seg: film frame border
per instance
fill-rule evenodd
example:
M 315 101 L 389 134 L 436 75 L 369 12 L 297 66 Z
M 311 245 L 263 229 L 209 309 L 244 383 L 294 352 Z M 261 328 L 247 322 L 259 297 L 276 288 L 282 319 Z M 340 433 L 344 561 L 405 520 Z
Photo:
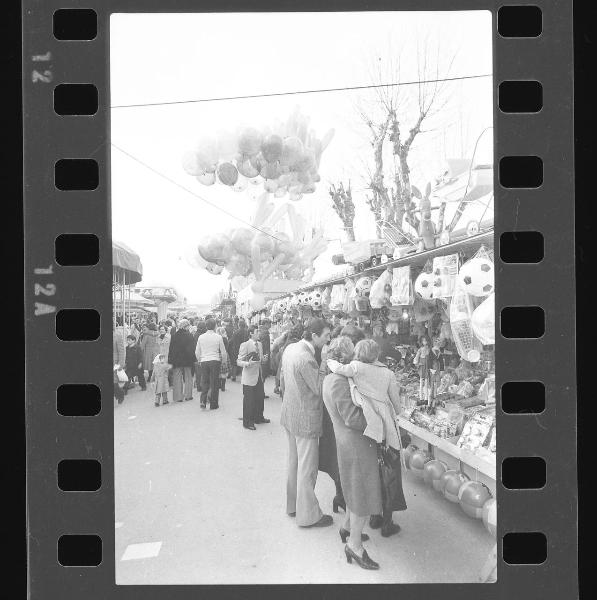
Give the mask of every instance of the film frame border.
M 111 261 L 109 120 L 109 15 L 113 12 L 166 12 L 156 0 L 129 0 L 124 8 L 116 1 L 65 2 L 26 0 L 23 6 L 23 52 L 25 144 L 26 330 L 28 373 L 36 364 L 45 366 L 44 376 L 27 382 L 29 590 L 33 597 L 43 589 L 61 591 L 60 596 L 85 591 L 91 598 L 137 592 L 138 587 L 149 597 L 159 597 L 164 586 L 134 586 L 133 592 L 115 584 L 114 533 L 113 422 L 109 350 L 111 330 L 105 316 L 97 341 L 65 342 L 56 338 L 55 310 L 94 308 L 101 315 L 111 314 Z M 502 188 L 495 168 L 495 239 L 510 231 L 537 231 L 543 234 L 546 255 L 536 265 L 497 261 L 496 315 L 505 307 L 530 305 L 542 307 L 546 316 L 545 333 L 537 339 L 504 338 L 496 332 L 496 375 L 498 391 L 507 382 L 540 381 L 546 386 L 546 408 L 540 415 L 506 414 L 498 403 L 498 466 L 508 457 L 540 456 L 547 462 L 547 484 L 539 490 L 507 490 L 498 476 L 498 581 L 491 585 L 452 584 L 443 591 L 462 598 L 499 597 L 501 586 L 533 598 L 576 591 L 576 495 L 575 444 L 554 445 L 550 431 L 576 432 L 576 403 L 574 314 L 566 307 L 564 294 L 574 286 L 574 246 L 572 100 L 572 15 L 571 2 L 538 0 L 532 3 L 542 11 L 542 34 L 529 38 L 503 37 L 497 33 L 497 11 L 508 4 L 469 0 L 450 2 L 405 0 L 395 7 L 386 2 L 369 2 L 367 10 L 491 10 L 494 22 L 494 165 L 507 156 L 539 156 L 543 162 L 543 182 L 537 189 Z M 507 532 L 543 532 L 547 537 L 547 560 L 540 565 L 510 565 L 502 561 L 501 541 Z M 62 384 L 96 384 L 105 402 L 99 414 L 90 418 L 61 416 L 56 409 L 56 390 Z M 58 537 L 67 534 L 100 535 L 103 541 L 103 561 L 96 567 L 62 567 L 57 560 Z M 98 88 L 98 112 L 88 116 L 59 116 L 53 110 L 53 87 L 63 83 L 92 84 Z M 95 492 L 63 492 L 57 487 L 58 462 L 71 459 L 99 460 L 102 464 L 102 486 Z M 497 88 L 502 81 L 539 81 L 543 88 L 543 107 L 533 114 L 500 112 Z M 55 238 L 64 233 L 95 234 L 99 239 L 99 262 L 94 266 L 60 266 L 55 259 Z M 97 15 L 97 34 L 90 41 L 58 40 L 53 36 L 53 12 L 64 8 L 91 8 Z M 55 162 L 66 158 L 97 160 L 98 187 L 81 192 L 55 189 Z M 176 1 L 168 5 L 167 12 L 223 12 L 217 2 Z M 356 3 L 334 3 L 329 7 L 310 1 L 301 3 L 301 11 L 360 10 Z M 429 584 L 401 584 L 400 592 L 411 598 L 427 592 Z M 196 586 L 167 586 L 169 595 L 177 599 L 196 592 Z M 295 8 L 286 1 L 276 6 L 251 6 L 254 11 L 291 11 Z M 247 7 L 235 1 L 226 11 L 247 11 Z M 209 593 L 219 593 L 223 586 L 214 586 Z M 552 288 L 557 282 L 562 298 Z

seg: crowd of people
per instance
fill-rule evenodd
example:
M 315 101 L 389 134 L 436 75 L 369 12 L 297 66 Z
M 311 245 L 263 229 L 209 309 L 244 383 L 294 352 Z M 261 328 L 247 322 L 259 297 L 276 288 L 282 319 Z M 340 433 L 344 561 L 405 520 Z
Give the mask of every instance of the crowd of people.
M 115 322 L 114 349 L 114 395 L 121 404 L 127 392 L 137 384 L 145 391 L 146 375 L 154 387 L 156 407 L 168 403 L 168 393 L 171 387 L 174 402 L 191 401 L 195 387 L 199 392 L 202 409 L 219 409 L 219 393 L 225 390 L 226 378 L 235 381 L 240 373 L 243 395 L 242 427 L 255 432 L 257 425 L 271 422 L 264 415 L 264 382 L 269 375 L 275 376 L 274 392 L 282 397 L 280 421 L 286 433 L 288 445 L 286 512 L 302 528 L 325 527 L 333 525 L 333 516 L 323 513 L 315 492 L 318 471 L 326 472 L 335 483 L 336 492 L 332 504 L 332 512 L 344 511 L 345 518 L 339 532 L 347 562 L 356 564 L 365 569 L 378 569 L 380 565 L 370 557 L 362 543 L 370 538 L 362 531 L 367 523 L 387 538 L 399 532 L 400 526 L 393 521 L 393 512 L 406 510 L 401 477 L 400 452 L 407 439 L 402 439 L 396 420 L 400 410 L 400 395 L 396 379 L 384 362 L 393 345 L 384 346 L 384 340 L 336 317 L 329 323 L 319 318 L 289 322 L 281 335 L 271 340 L 269 320 L 262 320 L 259 325 L 248 325 L 244 319 L 236 317 L 219 321 L 209 315 L 205 318 L 134 322 L 127 328 Z

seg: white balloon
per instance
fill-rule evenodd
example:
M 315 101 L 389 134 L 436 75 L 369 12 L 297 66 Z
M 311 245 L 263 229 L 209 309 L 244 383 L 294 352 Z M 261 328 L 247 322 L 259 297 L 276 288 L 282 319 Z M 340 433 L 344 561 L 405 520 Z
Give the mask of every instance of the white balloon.
M 215 183 L 216 177 L 215 173 L 204 173 L 202 174 L 197 176 L 196 179 L 202 184 L 208 186 L 212 185 Z
M 182 161 L 182 165 L 187 174 L 194 176 L 197 176 L 203 174 L 203 170 L 199 167 L 197 153 L 193 151 L 187 151 L 183 154 Z

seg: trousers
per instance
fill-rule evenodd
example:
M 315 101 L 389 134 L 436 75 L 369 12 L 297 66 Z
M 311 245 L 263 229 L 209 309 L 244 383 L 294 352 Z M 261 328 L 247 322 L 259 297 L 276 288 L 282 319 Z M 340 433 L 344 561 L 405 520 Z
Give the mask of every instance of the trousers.
M 293 435 L 286 429 L 288 440 L 287 507 L 287 514 L 296 513 L 296 521 L 299 526 L 309 526 L 318 522 L 323 515 L 317 498 L 315 494 L 315 486 L 318 474 L 319 444 L 318 438 L 305 438 Z
M 172 370 L 173 390 L 173 401 L 181 401 L 188 398 L 192 398 L 193 385 L 192 368 L 190 367 L 176 367 Z
M 243 385 L 243 425 L 247 426 L 263 420 L 264 402 L 264 394 L 263 381 L 260 376 L 255 386 Z
M 219 379 L 221 366 L 221 361 L 217 360 L 205 361 L 200 363 L 201 371 L 201 403 L 206 405 L 209 391 L 210 408 L 218 407 L 219 403 L 219 395 L 220 383 Z

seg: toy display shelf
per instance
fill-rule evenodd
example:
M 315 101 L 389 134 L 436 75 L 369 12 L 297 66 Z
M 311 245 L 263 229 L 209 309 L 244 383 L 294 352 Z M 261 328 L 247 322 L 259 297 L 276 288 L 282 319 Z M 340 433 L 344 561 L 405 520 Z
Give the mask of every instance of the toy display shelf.
M 494 482 L 496 479 L 496 465 L 495 461 L 490 461 L 475 454 L 469 451 L 458 447 L 447 439 L 441 438 L 431 432 L 412 423 L 405 418 L 398 416 L 398 423 L 401 428 L 432 446 L 451 456 L 466 465 L 486 476 Z
M 328 286 L 345 282 L 349 278 L 357 278 L 368 274 L 379 273 L 388 268 L 393 268 L 411 265 L 412 266 L 424 266 L 428 259 L 432 259 L 437 256 L 443 256 L 459 252 L 469 253 L 478 250 L 480 246 L 484 245 L 488 248 L 493 248 L 494 244 L 494 229 L 487 231 L 427 250 L 407 255 L 376 266 L 367 268 L 359 272 L 350 273 L 302 286 L 295 291 L 298 292 L 309 291 L 315 288 Z

